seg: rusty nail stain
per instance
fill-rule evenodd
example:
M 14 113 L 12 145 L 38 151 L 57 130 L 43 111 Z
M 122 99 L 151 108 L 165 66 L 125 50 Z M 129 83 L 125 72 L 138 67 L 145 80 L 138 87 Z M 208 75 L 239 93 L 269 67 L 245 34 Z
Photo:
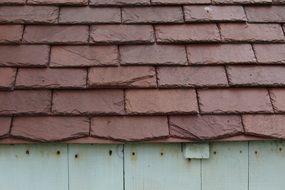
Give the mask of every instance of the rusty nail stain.
M 75 158 L 78 158 L 78 154 L 75 154 Z
M 113 155 L 112 154 L 112 150 L 109 150 L 109 156 Z
M 30 153 L 29 150 L 26 150 L 26 154 L 29 154 Z
M 60 155 L 60 151 L 58 149 L 57 154 L 58 155 Z

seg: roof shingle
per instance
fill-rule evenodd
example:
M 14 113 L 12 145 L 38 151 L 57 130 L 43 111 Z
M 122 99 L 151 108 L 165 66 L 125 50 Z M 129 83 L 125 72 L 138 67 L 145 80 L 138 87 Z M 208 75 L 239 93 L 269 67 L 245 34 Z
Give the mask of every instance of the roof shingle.
M 284 115 L 285 111 L 285 7 L 284 0 L 89 0 L 0 0 L 0 143 L 52 142 L 57 141 L 68 143 L 115 143 L 131 141 L 168 142 L 182 142 L 211 140 L 244 140 L 285 139 Z

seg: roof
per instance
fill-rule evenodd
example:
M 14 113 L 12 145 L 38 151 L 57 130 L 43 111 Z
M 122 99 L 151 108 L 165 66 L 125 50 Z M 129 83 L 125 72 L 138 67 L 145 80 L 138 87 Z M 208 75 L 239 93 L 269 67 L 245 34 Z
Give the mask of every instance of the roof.
M 57 142 L 76 143 L 114 143 L 135 141 L 160 142 L 225 141 L 244 140 L 285 139 L 285 21 L 285 0 L 279 0 L 88 0 L 32 0 L 0 0 L 0 129 L 1 143 Z

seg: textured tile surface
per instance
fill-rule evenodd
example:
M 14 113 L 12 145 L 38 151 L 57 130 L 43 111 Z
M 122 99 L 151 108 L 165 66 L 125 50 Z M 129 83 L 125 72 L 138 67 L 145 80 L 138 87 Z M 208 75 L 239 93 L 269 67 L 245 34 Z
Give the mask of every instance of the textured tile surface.
M 22 142 L 31 141 L 48 142 L 59 141 L 79 143 L 90 143 L 138 141 L 181 142 L 212 140 L 225 140 L 285 139 L 285 64 L 285 0 L 122 0 L 0 0 L 0 143 Z

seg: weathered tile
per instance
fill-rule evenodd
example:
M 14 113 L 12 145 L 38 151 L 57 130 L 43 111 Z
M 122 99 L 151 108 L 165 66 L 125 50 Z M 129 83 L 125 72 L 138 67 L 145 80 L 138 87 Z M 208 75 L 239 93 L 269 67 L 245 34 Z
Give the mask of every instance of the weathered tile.
M 53 67 L 76 67 L 97 66 L 113 66 L 118 64 L 119 62 L 119 57 L 118 48 L 115 46 L 53 46 L 51 49 L 51 57 L 50 66 Z
M 122 21 L 125 23 L 180 23 L 184 22 L 183 17 L 182 8 L 180 7 L 131 7 L 127 8 L 123 8 L 122 11 Z
M 186 25 L 160 25 L 155 27 L 155 30 L 157 42 L 166 43 L 178 43 L 195 42 L 200 42 L 198 41 L 206 42 L 220 41 L 220 36 L 219 31 L 216 25 L 214 24 L 190 24 Z
M 231 66 L 227 68 L 229 80 L 231 85 L 246 86 L 285 86 L 285 67 L 281 66 Z
M 49 116 L 51 117 L 17 117 L 14 119 L 13 126 L 11 132 L 12 135 L 15 136 L 34 140 L 43 142 L 56 141 L 74 138 L 77 138 L 89 135 L 89 119 L 82 117 L 55 117 Z
M 0 91 L 0 115 L 17 114 L 46 114 L 50 112 L 51 98 L 51 93 L 50 91 L 42 90 L 33 91 L 29 90 L 19 90 L 15 91 Z
M 209 115 L 203 116 L 170 116 L 170 135 L 177 137 L 193 139 L 193 138 L 197 140 L 214 139 L 221 138 L 238 135 L 243 132 L 243 128 L 240 116 L 224 115 L 215 116 Z
M 245 115 L 243 116 L 243 120 L 245 131 L 248 134 L 258 136 L 263 136 L 261 137 L 267 136 L 267 137 L 283 139 L 285 138 L 285 127 L 284 129 L 285 116 L 283 115 L 278 115 L 274 114 L 276 115 Z
M 268 92 L 266 89 L 209 89 L 205 90 L 198 90 L 199 103 L 200 107 L 202 113 L 215 113 L 219 114 L 226 113 L 272 113 L 273 110 Z
M 210 67 L 204 66 L 206 67 L 159 67 L 158 70 L 158 83 L 160 87 L 202 87 L 223 86 L 227 86 L 228 84 L 226 75 L 224 67 L 220 66 L 214 67 Z
M 21 25 L 0 25 L 0 43 L 7 43 L 16 42 L 20 42 L 20 41 L 22 37 L 23 30 L 23 26 Z
M 88 26 L 80 26 L 68 25 L 70 26 L 56 25 L 51 26 L 43 25 L 40 26 L 36 25 L 30 25 L 25 27 L 25 33 L 24 31 L 23 41 L 29 43 L 48 43 L 46 44 L 53 43 L 67 43 L 74 44 L 87 43 L 88 41 Z
M 19 69 L 17 74 L 16 87 L 19 88 L 74 88 L 82 88 L 86 87 L 86 81 L 87 73 L 86 69 L 48 69 L 34 68 L 28 69 Z
M 3 6 L 1 7 L 0 8 L 0 23 L 56 23 L 59 12 L 59 10 L 57 7 L 47 6 L 40 6 L 42 7 L 34 6 Z
M 5 45 L 1 46 L 0 47 L 0 65 L 3 66 L 12 66 L 12 67 L 16 66 L 20 67 L 31 66 L 36 66 L 40 67 L 45 66 L 48 64 L 49 56 L 49 47 L 45 45 L 12 45 Z
M 121 13 L 119 8 L 100 8 L 80 7 L 62 7 L 61 10 L 59 19 L 59 23 L 77 24 L 92 23 L 120 23 L 121 21 Z
M 233 22 L 242 21 L 246 21 L 246 16 L 244 10 L 242 6 L 225 6 L 201 5 L 193 5 L 191 6 L 186 6 L 184 7 L 185 21 L 188 22 L 199 22 L 220 21 Z
M 84 91 L 80 90 L 68 90 L 64 91 L 55 91 L 53 95 L 53 105 L 52 109 L 54 113 L 67 114 L 120 114 L 124 113 L 124 97 L 123 90 L 88 90 Z
M 196 94 L 194 90 L 181 90 L 183 89 L 175 90 L 168 89 L 166 90 L 126 90 L 126 112 L 133 114 L 166 114 L 171 113 L 175 114 L 192 113 L 197 113 L 198 109 L 197 105 Z
M 143 66 L 139 67 L 131 67 L 125 66 L 123 67 L 94 67 L 89 70 L 88 79 L 88 85 L 92 87 L 101 87 L 122 88 L 143 87 L 147 88 L 148 87 L 156 87 L 156 76 L 155 69 L 152 67 L 147 67 Z
M 252 63 L 256 62 L 255 56 L 252 48 L 250 44 L 208 44 L 202 45 L 198 44 L 200 45 L 188 45 L 187 48 L 188 57 L 190 64 L 227 64 L 248 63 Z
M 140 116 L 132 117 L 124 116 L 126 117 L 120 117 L 113 116 L 109 117 L 96 117 L 92 118 L 91 123 L 91 135 L 98 137 L 127 141 L 131 141 L 146 140 L 157 138 L 162 138 L 168 136 L 169 134 L 167 118 L 165 117 L 157 116 L 144 117 Z
M 121 64 L 126 65 L 186 65 L 187 63 L 186 52 L 184 46 L 164 45 L 141 45 L 137 46 L 133 45 L 131 46 L 124 46 L 120 47 L 121 63 Z
M 112 44 L 144 44 L 153 43 L 154 41 L 154 34 L 153 27 L 150 25 L 95 25 L 91 27 L 90 37 L 91 41 L 95 43 Z

